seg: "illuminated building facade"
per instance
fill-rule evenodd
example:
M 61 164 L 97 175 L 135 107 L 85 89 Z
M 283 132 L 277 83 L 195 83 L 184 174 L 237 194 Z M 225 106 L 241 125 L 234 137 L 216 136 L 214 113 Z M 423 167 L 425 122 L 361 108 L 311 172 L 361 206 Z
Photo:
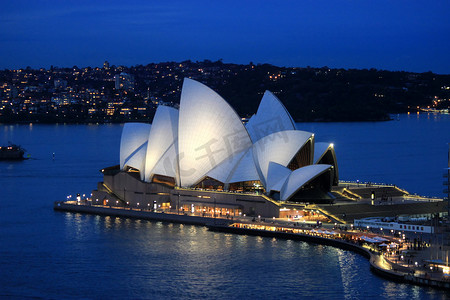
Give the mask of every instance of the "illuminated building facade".
M 203 84 L 190 79 L 184 79 L 179 109 L 165 106 L 158 106 L 152 125 L 139 123 L 126 123 L 123 130 L 120 147 L 120 166 L 103 169 L 104 180 L 93 194 L 93 201 L 102 201 L 114 195 L 116 202 L 132 206 L 166 208 L 206 214 L 212 210 L 231 215 L 242 214 L 278 217 L 281 204 L 288 202 L 332 201 L 328 193 L 333 185 L 338 185 L 338 171 L 333 144 L 315 142 L 314 134 L 296 129 L 294 121 L 281 102 L 270 92 L 266 91 L 257 111 L 245 125 L 231 106 L 218 94 Z
M 133 75 L 126 73 L 123 72 L 114 76 L 115 84 L 115 89 L 118 90 L 132 91 L 134 90 L 135 80 Z

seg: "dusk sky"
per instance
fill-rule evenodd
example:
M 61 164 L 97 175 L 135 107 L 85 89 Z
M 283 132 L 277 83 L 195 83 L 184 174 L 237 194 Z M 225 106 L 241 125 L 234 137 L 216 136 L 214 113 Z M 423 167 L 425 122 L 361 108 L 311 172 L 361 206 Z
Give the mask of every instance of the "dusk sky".
M 128 66 L 153 62 L 214 59 L 230 63 L 269 63 L 274 65 L 295 67 L 370 68 L 419 72 L 431 71 L 442 74 L 450 74 L 450 0 L 416 1 L 394 1 L 390 0 L 372 1 L 339 1 L 335 0 L 319 1 L 150 1 L 64 1 L 58 0 L 40 1 L 4 0 L 0 13 L 0 69 L 15 69 L 30 66 L 34 68 L 55 66 L 64 67 L 101 66 L 106 59 L 113 65 Z

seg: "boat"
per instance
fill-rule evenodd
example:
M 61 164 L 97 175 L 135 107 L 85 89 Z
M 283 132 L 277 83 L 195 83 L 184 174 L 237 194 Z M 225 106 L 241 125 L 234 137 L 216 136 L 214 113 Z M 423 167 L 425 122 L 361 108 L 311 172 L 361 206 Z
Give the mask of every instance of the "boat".
M 21 160 L 25 159 L 24 157 L 25 149 L 18 145 L 12 144 L 7 145 L 9 146 L 0 146 L 0 160 Z

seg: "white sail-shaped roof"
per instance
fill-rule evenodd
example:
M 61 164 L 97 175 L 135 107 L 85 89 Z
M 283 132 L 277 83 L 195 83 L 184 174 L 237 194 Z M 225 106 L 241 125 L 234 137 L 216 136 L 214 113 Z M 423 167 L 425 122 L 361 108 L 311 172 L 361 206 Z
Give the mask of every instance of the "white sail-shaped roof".
M 145 142 L 140 149 L 133 154 L 125 163 L 124 167 L 131 167 L 135 169 L 139 170 L 139 172 L 141 180 L 145 179 L 144 178 L 144 171 L 143 171 L 145 167 L 145 157 L 148 143 L 146 142 Z
M 246 152 L 238 163 L 227 181 L 227 182 L 231 183 L 247 181 L 255 181 L 260 179 L 253 157 L 253 151 L 251 146 Z
M 126 123 L 123 128 L 122 133 L 120 147 L 120 169 L 123 170 L 127 166 L 135 168 L 139 170 L 141 174 L 142 178 L 145 165 L 145 154 L 146 156 L 148 138 L 151 127 L 151 124 L 136 123 Z
M 174 142 L 161 157 L 155 165 L 148 179 L 149 182 L 155 174 L 172 177 L 178 182 L 178 163 L 176 147 L 176 142 Z
M 286 181 L 281 190 L 280 195 L 280 199 L 284 201 L 288 200 L 291 197 L 303 186 L 323 173 L 329 170 L 333 166 L 329 165 L 315 164 L 317 165 L 311 165 L 300 168 L 292 172 Z
M 145 163 L 145 181 L 149 181 L 155 172 L 153 170 L 163 155 L 174 142 L 178 135 L 178 110 L 174 108 L 160 105 L 157 109 L 154 117 L 151 130 L 149 135 L 147 151 Z
M 231 174 L 235 168 L 247 151 L 248 150 L 244 150 L 226 159 L 220 164 L 216 167 L 207 173 L 207 176 L 215 179 L 219 181 L 224 183 L 228 183 L 228 180 Z
M 296 130 L 295 124 L 289 113 L 279 99 L 269 91 L 266 91 L 261 101 L 256 114 L 252 116 L 246 126 L 247 129 L 251 138 L 254 143 L 264 137 L 276 132 L 287 130 Z
M 183 85 L 180 103 L 178 139 L 180 175 L 180 184 L 185 187 L 192 186 L 205 176 L 209 171 L 216 167 L 226 159 L 248 148 L 251 144 L 250 138 L 240 118 L 227 102 L 215 92 L 206 86 L 200 83 L 190 79 L 185 79 Z M 183 169 L 193 171 L 182 174 Z
M 334 168 L 334 185 L 338 185 L 339 179 L 339 173 L 337 163 L 336 155 L 333 144 L 325 143 L 315 143 L 314 154 L 314 163 L 316 164 L 321 163 L 328 164 L 332 164 Z M 329 157 L 327 162 L 322 160 L 327 153 L 329 151 L 332 157 L 332 161 L 329 161 Z
M 288 200 L 303 187 L 319 176 L 320 181 L 332 179 L 334 185 L 338 183 L 337 164 L 333 144 L 323 143 L 314 143 L 314 135 L 309 132 L 296 130 L 293 120 L 281 102 L 270 91 L 265 93 L 257 112 L 249 121 L 246 128 L 236 113 L 227 102 L 211 89 L 200 83 L 189 79 L 184 80 L 179 111 L 171 107 L 159 106 L 152 124 L 131 123 L 125 124 L 122 134 L 120 150 L 120 169 L 125 171 L 129 167 L 140 170 L 141 179 L 150 183 L 156 174 L 175 178 L 176 186 L 185 187 L 193 187 L 205 177 L 210 177 L 224 183 L 226 188 L 229 183 L 260 180 L 268 194 L 272 191 L 280 191 L 280 200 Z M 327 173 L 331 168 L 334 173 Z
M 285 180 L 281 180 L 276 183 L 272 186 L 270 190 L 272 191 L 276 191 L 280 192 L 285 183 L 289 176 L 287 176 L 287 177 L 283 179 Z M 292 171 L 291 172 L 292 174 Z
M 305 131 L 290 130 L 273 133 L 263 138 L 254 144 L 253 149 L 253 153 L 259 175 L 260 173 L 261 181 L 265 187 L 267 183 L 267 177 L 269 165 L 270 162 L 274 162 L 286 167 L 295 155 L 310 138 L 313 138 L 313 134 Z
M 317 142 L 315 143 L 314 152 L 314 164 L 315 164 L 321 159 L 328 149 L 332 144 L 321 142 Z
M 272 191 L 270 190 L 280 191 L 284 183 L 288 177 L 292 172 L 290 169 L 284 166 L 277 163 L 271 162 L 269 162 L 268 173 L 266 188 L 266 191 Z

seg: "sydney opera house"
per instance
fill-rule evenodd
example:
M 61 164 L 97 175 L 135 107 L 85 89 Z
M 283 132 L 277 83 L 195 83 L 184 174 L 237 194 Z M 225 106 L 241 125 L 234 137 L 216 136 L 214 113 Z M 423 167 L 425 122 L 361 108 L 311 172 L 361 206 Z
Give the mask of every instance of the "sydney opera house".
M 243 215 L 269 217 L 278 217 L 282 207 L 289 203 L 321 203 L 333 201 L 330 191 L 332 186 L 338 184 L 338 170 L 333 144 L 316 142 L 314 133 L 297 130 L 294 121 L 280 100 L 269 91 L 265 92 L 257 111 L 245 125 L 231 106 L 218 94 L 203 84 L 185 78 L 182 89 L 179 109 L 162 105 L 157 108 L 152 124 L 128 123 L 124 125 L 120 145 L 120 165 L 102 169 L 104 179 L 93 192 L 92 201 L 111 205 L 208 215 L 212 212 L 229 216 Z

